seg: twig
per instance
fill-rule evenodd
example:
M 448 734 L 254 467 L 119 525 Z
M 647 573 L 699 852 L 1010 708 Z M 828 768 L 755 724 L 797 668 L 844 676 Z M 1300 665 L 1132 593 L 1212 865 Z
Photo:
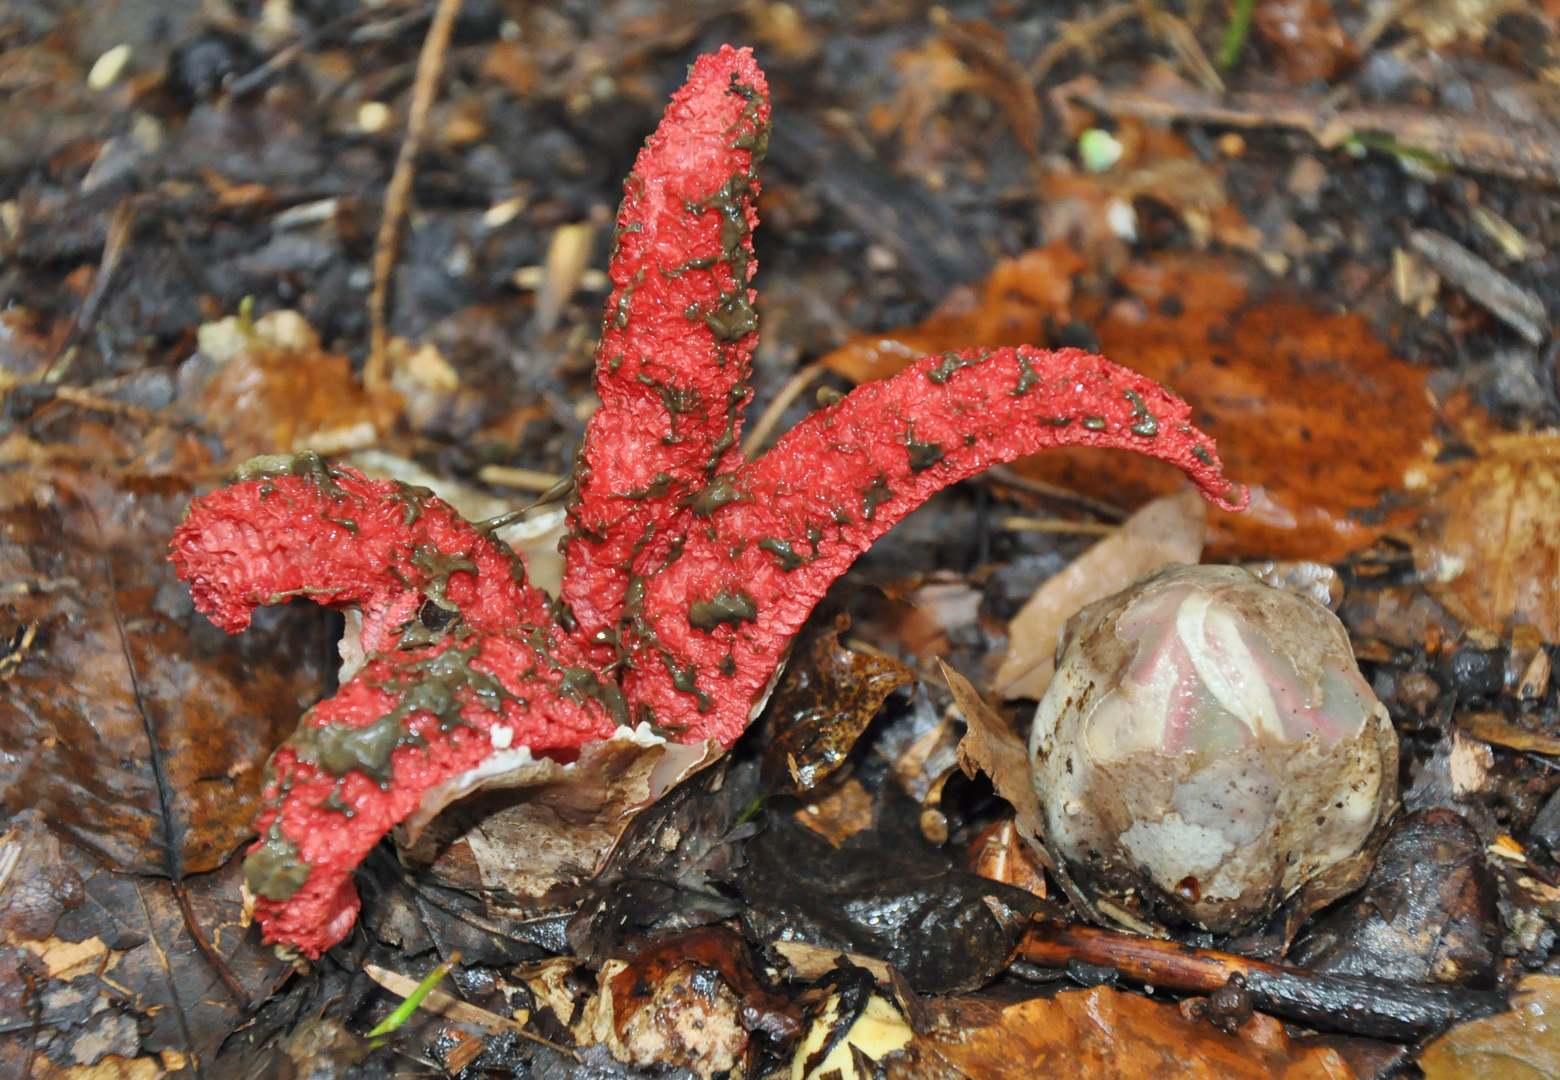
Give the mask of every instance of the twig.
M 1204 89 L 1214 93 L 1224 93 L 1225 85 L 1217 70 L 1206 54 L 1192 29 L 1185 21 L 1168 12 L 1158 10 L 1153 17 L 1152 26 L 1155 31 L 1169 46 L 1187 70 Z
M 1329 975 L 1253 960 L 1243 956 L 1099 929 L 1048 922 L 1031 927 L 1019 948 L 1019 957 L 1041 966 L 1056 968 L 1077 961 L 1113 968 L 1124 976 L 1150 985 L 1195 993 L 1212 993 L 1239 976 L 1254 1005 L 1263 1011 L 1312 1026 L 1389 1039 L 1412 1040 L 1437 1032 L 1460 1020 L 1501 1010 L 1506 999 L 1498 993 L 1402 983 L 1368 977 Z
M 494 1034 L 509 1031 L 579 1060 L 576 1052 L 530 1031 L 517 1021 L 497 1014 L 460 1000 L 450 995 L 430 989 L 418 1003 L 423 1010 L 457 1022 L 470 1024 Z M 363 970 L 376 983 L 391 993 L 405 997 L 409 1001 L 420 985 L 416 980 L 373 964 L 366 964 Z
M 365 5 L 320 26 L 279 48 L 276 53 L 248 72 L 229 81 L 221 89 L 233 99 L 241 98 L 261 88 L 270 78 L 286 68 L 301 54 L 333 38 L 343 30 L 377 13 L 377 6 Z M 426 17 L 432 7 L 431 3 L 413 13 L 416 17 Z M 399 28 L 404 15 L 393 20 Z
M 439 0 L 420 54 L 409 107 L 406 132 L 386 194 L 373 260 L 373 282 L 369 302 L 369 315 L 371 331 L 370 352 L 364 371 L 364 384 L 370 387 L 380 387 L 386 384 L 388 335 L 386 313 L 389 286 L 399 246 L 400 227 L 410 196 L 416 163 L 431 107 L 443 70 L 455 22 L 463 0 Z
M 1095 39 L 1136 13 L 1138 9 L 1135 3 L 1124 2 L 1113 5 L 1094 17 L 1077 23 L 1063 22 L 1058 25 L 1058 38 L 1047 46 L 1029 67 L 1029 78 L 1034 85 L 1041 84 L 1053 66 L 1070 52 L 1081 50 L 1091 50 Z
M 483 482 L 494 486 L 546 493 L 551 491 L 569 477 L 535 470 L 495 465 L 486 465 L 479 470 L 478 477 Z
M 151 411 L 131 403 L 118 401 L 78 387 L 59 386 L 53 391 L 56 399 L 85 409 L 114 413 L 145 422 L 157 422 L 160 418 Z
M 998 99 L 1017 142 L 1027 155 L 1036 155 L 1043 119 L 1040 102 L 1023 66 L 1013 59 L 1003 36 L 978 23 L 973 28 L 954 18 L 943 7 L 932 7 L 930 14 L 931 22 L 945 41 L 985 70 L 1000 89 Z
M 743 444 L 743 452 L 751 458 L 759 452 L 777 427 L 785 412 L 795 401 L 818 377 L 826 368 L 821 361 L 806 366 L 797 371 L 768 405 L 758 420 L 750 430 Z
M 1488 263 L 1452 239 L 1432 230 L 1420 229 L 1410 233 L 1410 245 L 1425 258 L 1441 276 L 1454 284 L 1534 346 L 1541 345 L 1549 333 L 1550 327 L 1545 305 L 1537 295 L 1515 284 Z
M 1266 127 L 1293 128 L 1307 132 L 1326 150 L 1363 136 L 1386 134 L 1396 146 L 1395 152 L 1417 151 L 1456 167 L 1538 182 L 1554 187 L 1560 177 L 1560 127 L 1548 122 L 1522 123 L 1489 113 L 1465 115 L 1403 106 L 1374 106 L 1340 108 L 1328 98 L 1287 94 L 1241 93 L 1219 96 L 1191 89 L 1157 88 L 1153 91 L 1102 88 L 1096 79 L 1085 76 L 1054 91 L 1063 101 L 1076 101 L 1112 116 L 1131 116 L 1160 123 L 1189 122 L 1247 129 Z
M 39 992 L 34 975 L 29 971 L 25 971 L 24 978 L 27 992 L 25 996 L 32 999 L 32 1018 L 26 1029 L 28 1033 L 27 1045 L 23 1057 L 22 1064 L 25 1071 L 22 1075 L 30 1079 L 33 1074 L 33 1063 L 37 1045 L 37 1037 L 40 1028 L 46 1024 L 43 1015 L 44 1008 L 42 996 Z
M 1111 535 L 1118 531 L 1118 526 L 1106 523 L 1094 522 L 1080 522 L 1051 519 L 1041 519 L 1018 516 L 1011 516 L 1003 519 L 1000 524 L 1003 531 L 1018 532 L 1033 532 L 1062 534 Z
M 1064 501 L 1080 507 L 1111 522 L 1122 522 L 1129 516 L 1127 512 L 1115 506 L 1089 497 L 1064 487 L 1027 477 L 1006 466 L 997 465 L 990 468 L 979 478 L 1038 496 Z
M 0 1025 L 0 1035 L 6 1035 L 31 1030 L 38 1027 L 56 1027 L 67 1026 L 71 1021 L 59 1018 L 40 1017 L 33 1020 L 16 1021 Z
M 232 98 L 241 98 L 258 89 L 271 77 L 287 67 L 315 41 L 317 35 L 308 35 L 283 47 L 267 60 L 254 69 L 235 79 L 225 88 Z
M 104 248 L 100 263 L 89 290 L 76 311 L 69 326 L 46 366 L 40 379 L 45 382 L 52 381 L 58 363 L 68 350 L 93 323 L 111 282 L 118 268 L 135 219 L 135 203 L 132 197 L 126 197 L 116 206 L 107 228 Z

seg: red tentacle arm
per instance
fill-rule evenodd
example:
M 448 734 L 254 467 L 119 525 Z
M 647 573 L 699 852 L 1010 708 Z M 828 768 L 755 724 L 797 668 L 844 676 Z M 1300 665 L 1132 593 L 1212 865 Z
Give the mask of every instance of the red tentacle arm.
M 255 912 L 268 942 L 283 941 L 312 958 L 343 938 L 360 907 L 351 873 L 390 828 L 417 812 L 430 799 L 440 807 L 488 776 L 549 756 L 572 758 L 583 744 L 611 737 L 619 720 L 602 701 L 601 684 L 582 667 L 561 667 L 569 642 L 548 641 L 559 653 L 542 652 L 512 636 L 472 637 L 370 660 L 358 677 L 306 714 L 297 732 L 272 756 L 265 793 L 267 808 L 256 823 L 261 834 L 245 861 L 246 882 L 257 898 Z
M 239 468 L 238 481 L 197 500 L 173 536 L 171 557 L 182 580 L 188 581 L 197 609 L 231 633 L 248 627 L 254 608 L 302 596 L 331 607 L 359 606 L 364 614 L 363 645 L 367 652 L 388 652 L 408 637 L 428 644 L 432 631 L 416 627 L 423 604 L 433 604 L 424 621 L 436 623 L 455 610 L 469 627 L 489 631 L 521 623 L 544 626 L 551 620 L 546 596 L 526 582 L 523 561 L 505 546 L 478 531 L 429 491 L 390 481 L 371 481 L 354 470 L 326 466 L 315 454 L 259 458 Z
M 837 404 L 810 415 L 761 458 L 724 481 L 732 489 L 706 520 L 691 522 L 680 550 L 663 554 L 664 568 L 644 578 L 643 599 L 631 609 L 631 666 L 622 680 L 630 701 L 683 739 L 735 740 L 770 680 L 786 645 L 831 583 L 872 543 L 938 490 L 996 464 L 1060 445 L 1128 448 L 1176 464 L 1210 499 L 1231 510 L 1244 507 L 1247 494 L 1224 479 L 1211 440 L 1189 424 L 1190 407 L 1154 381 L 1079 350 L 1048 351 L 1025 347 L 927 357 L 893 378 L 859 387 Z
M 741 460 L 737 446 L 757 325 L 748 279 L 756 269 L 751 240 L 759 183 L 755 174 L 769 137 L 768 86 L 749 49 L 727 48 L 699 59 L 625 182 L 610 271 L 613 284 L 597 354 L 596 387 L 602 403 L 589 422 L 578 466 L 562 594 L 572 611 L 582 639 L 596 647 L 598 660 L 608 663 L 634 556 L 649 537 L 670 524 L 693 491 L 705 486 L 714 472 Z

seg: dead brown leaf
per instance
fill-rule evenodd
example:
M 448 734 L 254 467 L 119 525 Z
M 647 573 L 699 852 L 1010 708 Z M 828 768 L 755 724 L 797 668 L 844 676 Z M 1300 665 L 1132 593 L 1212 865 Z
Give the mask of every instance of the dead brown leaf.
M 914 681 L 914 673 L 908 666 L 892 658 L 855 652 L 839 644 L 839 637 L 850 625 L 843 616 L 831 631 L 814 639 L 795 654 L 770 706 L 774 721 L 774 735 L 765 752 L 762 772 L 766 791 L 807 791 L 838 768 L 891 692 Z
M 67 1015 L 73 1003 L 92 1008 L 93 1024 L 56 1030 L 67 1045 L 65 1060 L 84 1068 L 112 1056 L 128 1059 L 139 1053 L 163 1053 L 188 1060 L 211 1075 L 215 1056 L 250 1004 L 239 1001 L 211 962 L 217 956 L 251 1001 L 263 1001 L 288 969 L 250 930 L 241 887 L 241 860 L 236 857 L 217 870 L 183 878 L 189 910 L 179 902 L 168 879 L 113 872 L 84 850 L 62 841 L 49 830 L 36 810 L 18 814 L 0 846 L 0 864 L 11 866 L 0 885 L 0 939 L 19 947 L 33 963 L 31 992 L 42 996 L 53 1016 Z M 31 1006 L 5 1010 L 7 1020 L 30 1017 Z M 209 954 L 190 932 L 193 921 L 209 947 Z
M 322 689 L 328 659 L 323 620 L 313 610 L 281 608 L 262 611 L 247 635 L 229 638 L 197 614 L 165 558 L 167 539 L 193 491 L 180 481 L 59 468 L 0 471 L 0 516 L 7 542 L 0 546 L 0 577 L 8 588 L 0 609 L 0 637 L 15 644 L 0 677 L 0 803 L 12 813 L 35 806 L 69 837 L 131 873 L 177 875 L 216 869 L 250 836 L 264 761 Z
M 797 820 L 823 837 L 837 848 L 849 837 L 872 827 L 874 818 L 872 797 L 858 780 L 852 777 L 795 812 Z
M 1194 1080 L 1354 1080 L 1354 1073 L 1334 1049 L 1295 1047 L 1278 1020 L 1257 1013 L 1233 1035 L 1225 1035 L 1204 1020 L 1190 1019 L 1174 1005 L 1102 987 L 1023 1002 L 1003 1009 L 994 1024 L 959 1033 L 915 1039 L 973 1080 L 1025 1080 L 1037 1076 L 1064 1076 L 1081 1080 L 1146 1080 L 1171 1077 Z
M 1057 640 L 1067 620 L 1087 605 L 1122 590 L 1143 575 L 1170 563 L 1198 563 L 1201 554 L 1207 517 L 1206 504 L 1196 492 L 1189 489 L 1154 500 L 1131 517 L 1116 533 L 1099 542 L 1059 573 L 1047 580 L 1010 622 L 1008 651 L 994 681 L 996 691 L 1006 698 L 1041 698 L 1053 675 Z
M 1560 490 L 1560 439 L 1550 434 L 1498 436 L 1488 440 L 1484 454 L 1456 472 L 1436 496 L 1428 524 L 1414 553 L 1417 566 L 1438 583 L 1430 591 L 1460 620 L 1503 634 L 1522 622 L 1536 627 L 1550 643 L 1560 642 Z
M 1433 1042 L 1422 1052 L 1418 1062 L 1427 1080 L 1492 1080 L 1497 1077 L 1515 1080 L 1556 1080 L 1560 1073 L 1560 976 L 1530 975 L 1523 978 L 1509 1012 L 1460 1024 Z
M 567 903 L 574 888 L 589 881 L 600 869 L 635 816 L 689 776 L 720 756 L 720 748 L 714 741 L 690 746 L 653 742 L 632 735 L 586 745 L 576 762 L 564 765 L 545 757 L 484 778 L 478 787 L 435 793 L 394 833 L 408 862 L 430 865 L 433 878 L 444 885 L 496 895 L 512 908 L 543 909 Z
M 1032 846 L 1037 860 L 1048 869 L 1055 869 L 1055 864 L 1044 846 L 1044 819 L 1033 783 L 1028 752 L 1011 727 L 984 702 L 966 678 L 939 661 L 939 665 L 953 695 L 955 704 L 965 719 L 968 731 L 957 748 L 961 767 L 972 778 L 978 770 L 990 777 L 997 794 L 1014 806 L 1018 831 Z
M 234 462 L 263 454 L 315 451 L 327 455 L 371 446 L 392 427 L 402 411 L 402 396 L 386 387 L 364 389 L 345 355 L 324 352 L 314 331 L 299 319 L 296 333 L 278 341 L 256 334 L 215 370 L 206 386 L 201 403 L 202 414 L 222 437 Z
M 1248 301 L 1245 270 L 1225 260 L 1185 257 L 1136 264 L 1119 278 L 1133 297 L 1113 303 L 1096 324 L 1104 355 L 1172 387 L 1192 404 L 1199 424 L 1216 439 L 1228 473 L 1249 485 L 1253 501 L 1245 514 L 1211 513 L 1208 554 L 1217 559 L 1243 554 L 1332 561 L 1413 520 L 1412 506 L 1377 514 L 1381 494 L 1401 489 L 1406 469 L 1419 464 L 1432 431 L 1433 412 L 1425 396 L 1422 372 L 1395 358 L 1358 315 L 1331 315 L 1289 300 Z M 1155 462 L 1113 451 L 1066 449 L 1024 460 L 1026 474 L 1132 504 L 1179 486 L 1181 479 Z

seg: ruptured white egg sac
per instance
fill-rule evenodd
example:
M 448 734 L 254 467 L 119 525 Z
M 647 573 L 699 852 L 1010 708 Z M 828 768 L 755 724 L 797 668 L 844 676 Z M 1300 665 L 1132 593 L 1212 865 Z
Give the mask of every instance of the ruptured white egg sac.
M 1345 630 L 1335 615 L 1308 598 L 1263 584 L 1238 567 L 1176 565 L 1160 569 L 1074 615 L 1059 641 L 1057 671 L 1038 708 L 1030 743 L 1034 781 L 1054 843 L 1077 875 L 1108 894 L 1135 891 L 1158 911 L 1220 933 L 1238 933 L 1268 916 L 1307 881 L 1358 851 L 1397 802 L 1397 738 L 1389 718 L 1358 670 Z

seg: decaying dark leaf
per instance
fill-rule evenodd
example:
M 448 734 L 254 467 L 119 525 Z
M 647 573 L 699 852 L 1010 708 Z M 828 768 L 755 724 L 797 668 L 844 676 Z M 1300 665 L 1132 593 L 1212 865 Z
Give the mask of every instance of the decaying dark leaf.
M 633 820 L 586 893 L 568 929 L 568 940 L 576 955 L 595 966 L 618 952 L 626 937 L 656 936 L 733 917 L 740 906 L 717 886 L 733 872 L 742 859 L 743 841 L 757 831 L 756 824 L 737 824 L 758 798 L 761 790 L 756 761 L 733 766 L 727 758 L 689 780 Z
M 1297 947 L 1294 960 L 1323 973 L 1365 975 L 1422 983 L 1470 986 L 1490 985 L 1500 951 L 1500 924 L 1496 909 L 1496 885 L 1484 861 L 1483 845 L 1466 820 L 1449 810 L 1438 808 L 1413 813 L 1399 822 L 1388 837 L 1361 894 L 1320 922 Z
M 249 1000 L 264 1000 L 290 969 L 251 935 L 241 892 L 242 875 L 237 858 L 217 870 L 183 879 L 190 910 L 186 913 L 166 878 L 112 872 L 89 852 L 54 837 L 35 810 L 15 817 L 0 850 L 12 869 L 0 886 L 0 933 L 18 944 L 21 960 L 32 963 L 31 980 L 16 986 L 29 1000 L 8 1021 L 40 1020 L 41 1026 L 34 1048 L 40 1076 L 53 1067 L 89 1065 L 108 1055 L 128 1059 L 148 1055 L 208 1067 L 221 1045 L 246 1013 L 250 1001 L 239 1001 L 213 965 L 211 955 L 218 957 Z M 191 934 L 191 919 L 209 944 L 210 956 Z
M 892 658 L 855 652 L 839 644 L 839 637 L 849 626 L 849 619 L 842 616 L 832 630 L 815 638 L 794 656 L 770 706 L 775 733 L 764 755 L 763 778 L 767 791 L 807 791 L 838 768 L 891 692 L 914 681 L 914 673 L 908 666 Z
M 907 800 L 884 796 L 876 830 L 850 837 L 837 849 L 786 815 L 771 814 L 766 831 L 745 847 L 745 866 L 735 880 L 748 906 L 742 916 L 750 936 L 761 941 L 794 940 L 887 960 L 921 993 L 938 993 L 981 986 L 1005 967 L 1018 938 L 1020 924 L 1032 913 L 1055 911 L 1051 905 L 1025 892 L 951 867 L 947 853 L 929 845 L 920 835 L 919 808 Z
M 328 650 L 319 613 L 277 607 L 256 623 L 259 635 L 230 639 L 197 615 L 160 551 L 192 492 L 183 482 L 74 470 L 43 474 L 11 471 L 0 477 L 0 512 L 7 542 L 0 546 L 0 577 L 12 584 L 0 613 L 0 636 L 28 642 L 0 681 L 0 804 L 12 812 L 35 806 L 70 837 L 129 871 L 176 876 L 215 869 L 251 835 L 264 758 L 285 735 L 290 719 L 323 689 Z

